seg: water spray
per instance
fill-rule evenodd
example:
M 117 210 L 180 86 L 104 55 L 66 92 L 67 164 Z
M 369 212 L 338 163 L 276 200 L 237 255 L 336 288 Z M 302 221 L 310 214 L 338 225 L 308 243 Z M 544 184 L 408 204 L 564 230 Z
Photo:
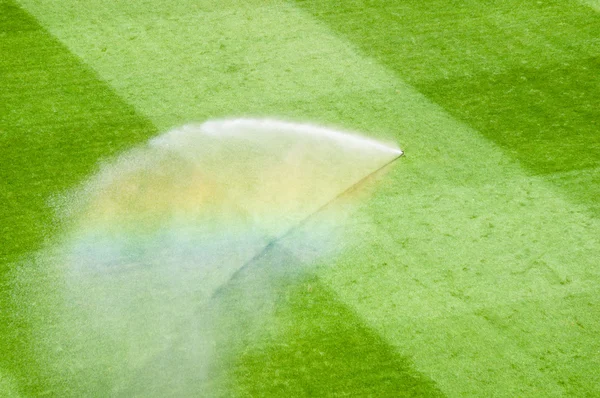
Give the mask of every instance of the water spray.
M 303 240 L 317 242 L 307 262 L 329 253 L 324 236 L 332 235 L 337 223 L 336 218 L 321 221 L 323 213 L 331 211 L 339 201 L 403 155 L 400 149 L 360 135 L 319 126 L 266 119 L 241 118 L 190 124 L 167 132 L 109 162 L 72 194 L 66 195 L 60 207 L 68 209 L 65 213 L 69 230 L 50 252 L 39 254 L 44 269 L 60 282 L 53 308 L 60 321 L 49 330 L 41 313 L 39 324 L 40 340 L 48 343 L 46 356 L 49 370 L 63 379 L 77 380 L 91 390 L 111 384 L 114 394 L 143 394 L 147 379 L 158 390 L 173 391 L 174 378 L 180 378 L 178 388 L 195 388 L 187 385 L 201 379 L 218 357 L 211 349 L 211 337 L 221 332 L 214 321 L 202 315 L 205 307 L 219 298 L 220 293 L 242 272 L 249 272 L 251 264 L 258 264 L 283 241 L 293 239 L 300 248 Z M 264 286 L 247 285 L 247 289 L 269 289 Z M 251 302 L 239 303 L 251 308 Z

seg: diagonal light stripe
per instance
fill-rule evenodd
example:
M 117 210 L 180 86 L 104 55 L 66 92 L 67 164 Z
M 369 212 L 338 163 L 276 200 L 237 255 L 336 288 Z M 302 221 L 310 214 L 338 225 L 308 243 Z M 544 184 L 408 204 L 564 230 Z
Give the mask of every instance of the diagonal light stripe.
M 317 33 L 311 24 L 307 25 L 297 11 L 281 2 L 265 5 L 261 2 L 248 2 L 241 5 L 237 2 L 198 2 L 189 0 L 173 5 L 157 5 L 150 2 L 119 6 L 99 1 L 79 1 L 66 10 L 60 1 L 41 2 L 25 0 L 20 3 L 38 18 L 45 27 L 95 70 L 125 99 L 146 116 L 162 131 L 193 121 L 202 121 L 209 118 L 276 113 L 280 117 L 281 110 L 287 108 L 288 115 L 303 118 L 303 114 L 290 114 L 290 107 L 281 106 L 283 101 L 290 103 L 335 93 L 342 82 L 351 82 L 357 90 L 382 89 L 388 82 L 376 79 L 350 60 L 353 56 L 352 50 L 334 37 Z M 282 30 L 282 21 L 291 27 Z
M 600 11 L 600 1 L 596 0 L 580 0 L 581 3 L 589 6 L 593 8 L 594 10 L 599 11 Z

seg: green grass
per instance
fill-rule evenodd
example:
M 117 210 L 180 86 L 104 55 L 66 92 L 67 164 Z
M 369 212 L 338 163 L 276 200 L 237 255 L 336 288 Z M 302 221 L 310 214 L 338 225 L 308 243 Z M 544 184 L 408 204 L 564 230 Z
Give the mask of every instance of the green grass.
M 2 342 L 1 367 L 17 376 L 23 391 L 41 391 L 28 389 L 23 384 L 37 384 L 36 361 L 31 355 L 31 349 L 36 343 L 28 338 L 29 319 L 25 316 L 24 305 L 14 295 L 10 274 L 17 268 L 16 262 L 39 249 L 55 233 L 59 232 L 49 202 L 52 194 L 59 194 L 72 187 L 96 169 L 98 160 L 116 153 L 154 134 L 156 128 L 125 103 L 88 68 L 84 65 L 59 42 L 42 29 L 35 19 L 11 2 L 1 1 L 0 6 L 0 51 L 2 55 L 0 63 L 0 143 L 2 162 L 0 169 L 0 210 L 2 243 L 0 247 L 0 308 L 0 338 Z
M 4 243 L 0 249 L 0 257 L 16 257 L 38 248 L 45 235 L 52 234 L 48 204 L 49 195 L 71 187 L 95 169 L 98 159 L 112 155 L 154 134 L 154 126 L 135 113 L 134 109 L 116 96 L 111 88 L 102 83 L 94 72 L 84 65 L 59 42 L 42 29 L 32 17 L 11 3 L 1 2 L 2 16 L 0 31 L 2 35 L 2 86 L 0 115 L 2 119 L 1 142 L 4 167 L 0 168 L 0 189 L 3 205 L 0 210 L 3 221 L 2 230 Z
M 582 0 L 581 3 L 587 5 L 591 7 L 597 11 L 600 11 L 600 1 L 596 0 Z
M 277 297 L 281 302 L 282 309 L 272 321 L 282 325 L 276 337 L 264 340 L 241 355 L 235 368 L 233 390 L 247 396 L 267 395 L 272 396 L 288 395 L 292 396 L 347 395 L 370 396 L 417 396 L 430 397 L 443 395 L 428 378 L 415 370 L 410 360 L 396 355 L 393 348 L 370 330 L 362 325 L 360 320 L 345 305 L 338 303 L 334 295 L 321 285 L 318 279 L 312 278 L 302 283 L 294 282 L 295 286 L 282 297 Z
M 120 376 L 107 371 L 99 382 L 82 373 L 69 380 L 47 369 L 32 330 L 39 316 L 11 276 L 31 272 L 34 254 L 64 232 L 55 222 L 47 201 L 91 175 L 101 161 L 177 124 L 227 115 L 271 115 L 333 124 L 397 140 L 408 155 L 370 184 L 373 193 L 342 226 L 347 236 L 337 256 L 293 277 L 272 277 L 276 263 L 297 264 L 301 255 L 288 238 L 231 283 L 215 311 L 224 315 L 222 358 L 209 381 L 185 380 L 176 392 L 187 393 L 186 383 L 217 395 L 494 396 L 592 396 L 600 394 L 598 326 L 599 241 L 600 143 L 598 136 L 600 14 L 593 7 L 570 1 L 530 2 L 305 1 L 289 2 L 182 1 L 172 5 L 154 1 L 114 4 L 91 0 L 70 3 L 0 0 L 0 146 L 1 290 L 0 392 L 25 395 L 106 394 Z M 268 282 L 277 294 L 258 298 L 258 308 L 245 309 L 236 291 Z M 35 289 L 48 299 L 37 304 L 51 310 L 57 289 L 43 279 Z M 158 395 L 165 386 L 148 383 L 137 387 Z M 68 371 L 69 362 L 52 364 Z
M 226 344 L 237 344 L 239 354 L 225 366 L 227 393 L 242 396 L 316 396 L 321 395 L 344 396 L 348 395 L 371 396 L 443 396 L 430 379 L 415 370 L 409 358 L 399 356 L 381 337 L 374 333 L 315 276 L 302 272 L 302 261 L 290 251 L 281 246 L 276 246 L 243 269 L 221 293 L 215 312 L 231 314 L 225 320 L 227 326 L 219 330 L 234 330 L 242 327 L 254 333 L 234 334 L 223 339 Z M 255 303 L 249 308 L 243 305 L 244 300 Z M 253 289 L 260 285 L 260 290 Z
M 594 169 L 600 166 L 600 139 L 597 133 L 600 111 L 596 105 L 600 100 L 600 79 L 598 75 L 600 43 L 597 33 L 600 28 L 600 15 L 576 3 L 557 1 L 541 2 L 499 1 L 486 5 L 476 1 L 462 2 L 458 5 L 444 1 L 416 2 L 344 2 L 342 7 L 326 2 L 301 2 L 336 30 L 345 35 L 367 54 L 383 63 L 456 118 L 467 123 L 484 136 L 497 144 L 535 174 L 548 174 L 573 170 Z M 588 189 L 598 189 L 592 178 L 580 184 L 581 189 L 563 190 L 577 199 Z M 594 199 L 583 203 L 594 207 Z

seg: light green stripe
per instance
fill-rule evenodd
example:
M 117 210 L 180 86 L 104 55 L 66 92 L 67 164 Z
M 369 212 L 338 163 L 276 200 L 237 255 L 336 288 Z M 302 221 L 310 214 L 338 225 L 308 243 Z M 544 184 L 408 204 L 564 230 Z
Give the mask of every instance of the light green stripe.
M 394 346 L 414 359 L 417 369 L 431 377 L 448 395 L 513 396 L 560 396 L 564 391 L 551 374 L 539 368 L 544 362 L 531 353 L 527 344 L 518 344 L 476 313 L 487 306 L 581 293 L 598 287 L 597 262 L 599 227 L 540 181 L 526 178 L 525 173 L 476 132 L 457 122 L 373 60 L 357 55 L 353 48 L 302 12 L 285 5 L 234 7 L 230 4 L 217 11 L 214 3 L 204 3 L 207 9 L 190 5 L 190 13 L 182 13 L 183 3 L 173 6 L 151 1 L 120 6 L 99 1 L 77 2 L 65 13 L 61 3 L 25 0 L 20 2 L 75 53 L 96 70 L 123 97 L 163 129 L 192 119 L 231 114 L 270 114 L 312 118 L 388 135 L 396 134 L 407 155 L 380 184 L 376 197 L 356 216 L 369 224 L 349 226 L 364 241 L 348 242 L 347 255 L 320 273 L 322 279 Z M 565 350 L 577 350 L 577 339 Z
M 587 5 L 591 7 L 597 11 L 600 11 L 600 1 L 598 0 L 579 0 L 581 3 Z
M 13 398 L 19 397 L 16 386 L 12 378 L 8 377 L 7 373 L 4 370 L 0 369 L 0 396 L 7 398 Z
M 280 3 L 270 6 L 248 3 L 243 6 L 205 2 L 185 1 L 173 6 L 149 2 L 121 5 L 96 1 L 78 2 L 65 12 L 63 2 L 43 2 L 24 0 L 22 4 L 31 12 L 54 34 L 112 85 L 120 95 L 145 115 L 160 129 L 164 130 L 183 123 L 215 116 L 290 112 L 290 106 L 283 104 L 333 94 L 345 83 L 351 82 L 357 90 L 382 88 L 383 81 L 372 77 L 359 66 L 352 63 L 352 50 L 334 37 L 314 31 L 314 25 L 304 23 L 296 10 Z

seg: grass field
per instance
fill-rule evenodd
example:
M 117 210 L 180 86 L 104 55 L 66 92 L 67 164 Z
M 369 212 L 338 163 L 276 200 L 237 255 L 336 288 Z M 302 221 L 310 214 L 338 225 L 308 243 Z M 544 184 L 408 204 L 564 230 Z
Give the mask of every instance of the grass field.
M 600 3 L 596 0 L 399 1 L 367 0 L 246 1 L 204 0 L 108 2 L 100 0 L 0 0 L 0 396 L 487 396 L 510 397 L 600 396 Z M 170 327 L 135 323 L 139 329 L 147 329 L 152 347 L 130 347 L 117 334 L 111 344 L 88 335 L 84 318 L 61 324 L 62 282 L 43 257 L 73 230 L 57 220 L 52 201 L 91 178 L 103 163 L 178 125 L 231 116 L 269 117 L 334 126 L 399 144 L 406 155 L 363 184 L 369 193 L 352 202 L 351 214 L 338 219 L 345 238 L 335 240 L 336 250 L 306 268 L 303 249 L 295 240 L 310 224 L 274 244 L 231 279 L 202 311 L 167 319 L 181 323 Z M 208 371 L 198 364 L 187 321 L 202 316 L 216 332 Z M 163 328 L 174 336 L 167 354 L 156 349 Z M 64 333 L 76 336 L 71 348 L 60 339 Z

